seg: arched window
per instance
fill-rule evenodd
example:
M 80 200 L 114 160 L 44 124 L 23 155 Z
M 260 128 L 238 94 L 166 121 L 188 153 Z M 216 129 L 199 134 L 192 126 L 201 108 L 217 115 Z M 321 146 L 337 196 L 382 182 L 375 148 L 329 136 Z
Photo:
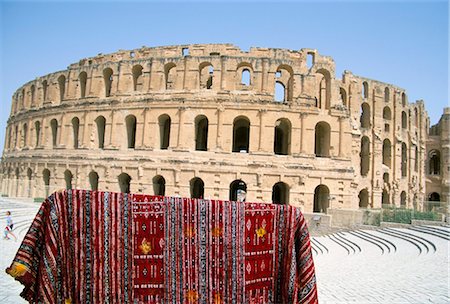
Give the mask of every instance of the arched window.
M 165 195 L 165 180 L 162 176 L 158 175 L 154 177 L 153 177 L 152 181 L 153 185 L 154 195 L 158 195 L 163 196 Z
M 236 201 L 245 202 L 246 198 L 247 186 L 245 182 L 239 179 L 232 182 L 230 185 L 229 200 L 232 201 Z
M 86 94 L 87 77 L 87 73 L 83 71 L 79 75 L 80 94 L 80 98 L 85 98 Z
M 406 105 L 407 100 L 406 95 L 403 91 L 402 96 L 402 106 L 405 107 Z
M 78 149 L 79 145 L 79 121 L 78 117 L 74 117 L 72 120 L 73 136 L 73 147 L 74 149 Z
M 249 144 L 250 126 L 250 122 L 247 117 L 243 117 L 242 116 L 236 118 L 233 123 L 233 141 L 232 152 L 237 152 L 248 153 L 249 151 Z
M 54 148 L 57 146 L 57 139 L 58 127 L 58 123 L 56 119 L 52 119 L 50 123 L 52 135 L 52 144 Z
M 214 69 L 212 65 L 208 62 L 207 62 L 200 64 L 199 68 L 200 74 L 200 88 L 203 89 L 212 89 L 213 83 L 213 77 Z
M 324 213 L 326 212 L 329 206 L 329 201 L 330 197 L 329 192 L 329 188 L 325 185 L 321 184 L 315 188 L 314 195 L 314 205 L 313 212 Z
M 274 153 L 280 155 L 286 155 L 290 154 L 291 134 L 291 124 L 289 120 L 285 119 L 278 119 L 275 124 L 274 141 Z
M 383 175 L 383 182 L 387 184 L 389 184 L 389 173 L 385 172 Z
M 383 119 L 387 120 L 391 120 L 391 111 L 389 107 L 387 106 L 383 108 Z
M 26 99 L 25 89 L 22 89 L 21 94 L 21 107 L 24 108 L 26 107 L 25 99 Z
M 359 198 L 359 207 L 362 208 L 367 208 L 368 206 L 369 199 L 368 190 L 366 189 L 362 189 L 359 194 L 358 196 Z
M 169 116 L 165 114 L 164 114 L 159 117 L 158 122 L 159 120 L 160 140 L 160 149 L 168 149 L 169 145 L 170 136 L 171 120 Z
M 307 57 L 306 62 L 307 68 L 310 69 L 314 64 L 315 58 L 315 54 L 313 53 L 307 53 Z
M 133 83 L 133 87 L 134 91 L 142 91 L 143 87 L 143 76 L 142 78 L 143 72 L 143 67 L 140 65 L 134 65 L 132 69 Z
M 40 123 L 41 122 L 37 121 L 35 123 L 35 137 L 36 135 L 35 147 L 38 147 L 40 143 L 40 136 L 41 130 Z
M 285 102 L 286 100 L 285 91 L 285 87 L 281 82 L 277 81 L 276 80 L 275 87 L 275 101 L 280 102 Z
M 369 88 L 368 83 L 364 81 L 362 85 L 362 97 L 366 99 L 369 97 Z
M 241 79 L 241 84 L 245 86 L 250 86 L 251 84 L 251 74 L 249 69 L 246 68 L 242 70 Z
M 404 191 L 402 191 L 400 197 L 400 203 L 401 207 L 406 207 L 406 192 Z
M 414 168 L 415 172 L 418 172 L 419 160 L 419 155 L 418 148 L 419 147 L 415 146 L 415 159 Z
M 89 180 L 90 186 L 92 191 L 97 191 L 98 189 L 99 177 L 97 172 L 93 171 L 92 170 L 89 174 Z
M 415 126 L 418 128 L 419 127 L 418 112 L 417 108 L 414 108 L 414 116 Z
M 47 99 L 47 94 L 48 84 L 47 80 L 44 80 L 42 83 L 43 100 L 44 101 L 48 100 Z
M 31 192 L 32 188 L 31 184 L 32 178 L 32 169 L 30 168 L 28 168 L 27 171 L 28 186 L 27 187 L 27 197 L 31 197 Z
M 34 106 L 35 98 L 35 85 L 32 85 L 30 89 L 31 97 L 31 105 Z
M 190 190 L 191 198 L 198 198 L 200 199 L 204 198 L 204 183 L 202 179 L 198 178 L 194 178 L 190 180 Z
M 401 146 L 402 147 L 401 160 L 401 173 L 402 177 L 406 177 L 407 175 L 407 148 L 406 143 L 403 142 Z
M 127 147 L 133 149 L 135 148 L 136 134 L 136 127 L 137 123 L 136 118 L 134 115 L 128 115 L 125 120 L 126 124 L 127 132 Z
M 14 146 L 15 148 L 19 148 L 20 144 L 19 139 L 19 131 L 18 127 L 20 126 L 16 125 L 15 128 L 15 141 Z
M 429 152 L 429 174 L 432 175 L 440 175 L 440 151 L 436 150 L 433 150 Z
M 385 90 L 384 94 L 385 96 L 384 98 L 386 103 L 390 101 L 390 92 L 388 87 L 386 87 Z
M 366 176 L 369 172 L 370 166 L 370 142 L 368 137 L 364 136 L 361 141 L 360 162 L 360 172 L 362 176 Z
M 385 189 L 383 189 L 382 196 L 382 205 L 389 205 L 390 203 L 390 197 L 388 191 Z
M 105 88 L 105 97 L 109 97 L 111 95 L 111 91 L 113 79 L 113 72 L 111 68 L 105 68 L 103 71 L 104 84 Z
M 65 89 L 66 77 L 64 75 L 60 75 L 62 76 L 59 76 L 58 81 L 60 96 L 60 101 L 63 101 L 64 99 L 65 93 Z
M 47 197 L 49 196 L 50 180 L 50 171 L 48 169 L 44 169 L 42 175 L 43 173 L 43 179 L 45 192 L 45 196 Z
M 392 152 L 391 143 L 389 139 L 384 139 L 383 143 L 383 147 L 382 154 L 383 164 L 390 168 L 391 168 L 391 154 Z
M 347 94 L 344 88 L 340 88 L 340 95 L 341 101 L 343 105 L 347 105 Z
M 130 193 L 130 187 L 131 177 L 126 173 L 121 173 L 118 177 L 118 179 L 120 190 L 123 193 Z
M 70 170 L 65 170 L 64 175 L 64 177 L 66 185 L 66 189 L 72 189 L 72 183 L 73 175 Z
M 104 116 L 98 116 L 95 120 L 97 129 L 98 141 L 98 148 L 103 149 L 104 149 L 105 134 L 106 120 Z
M 208 119 L 203 115 L 201 115 L 196 117 L 195 122 L 195 150 L 200 151 L 207 151 L 208 131 Z
M 361 106 L 361 114 L 360 119 L 361 127 L 364 128 L 369 128 L 370 126 L 370 107 L 368 103 L 363 103 Z
M 436 192 L 431 193 L 428 197 L 428 200 L 431 201 L 440 201 L 440 194 Z
M 324 69 L 321 69 L 316 72 L 321 75 L 319 78 L 320 81 L 319 86 L 319 92 L 318 96 L 320 108 L 325 109 L 330 109 L 331 95 L 331 77 L 330 72 Z
M 177 77 L 176 65 L 173 63 L 167 63 L 164 69 L 165 71 L 165 87 L 167 90 L 174 89 L 175 87 L 176 75 Z
M 315 129 L 315 153 L 316 157 L 329 157 L 330 155 L 330 126 L 328 123 L 324 122 L 320 122 L 316 124 Z
M 407 115 L 405 111 L 402 111 L 402 129 L 407 129 Z
M 23 128 L 23 147 L 27 147 L 27 141 L 28 131 L 28 127 L 27 123 L 24 123 Z
M 293 89 L 293 71 L 291 67 L 287 65 L 280 65 L 277 69 L 275 75 L 275 101 L 281 102 L 285 102 L 292 101 Z
M 289 203 L 289 187 L 286 183 L 282 182 L 278 182 L 273 186 L 272 191 L 272 202 L 276 204 L 280 204 L 284 205 Z

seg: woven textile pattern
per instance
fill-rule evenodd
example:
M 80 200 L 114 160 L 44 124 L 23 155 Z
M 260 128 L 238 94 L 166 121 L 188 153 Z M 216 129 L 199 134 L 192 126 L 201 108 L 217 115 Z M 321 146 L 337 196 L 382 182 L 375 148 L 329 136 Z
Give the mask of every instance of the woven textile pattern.
M 7 272 L 26 286 L 21 296 L 30 302 L 49 303 L 222 303 L 317 303 L 317 290 L 308 232 L 302 213 L 294 207 L 260 203 L 241 203 L 226 201 L 193 199 L 79 190 L 68 190 L 55 193 L 44 201 L 23 242 Z

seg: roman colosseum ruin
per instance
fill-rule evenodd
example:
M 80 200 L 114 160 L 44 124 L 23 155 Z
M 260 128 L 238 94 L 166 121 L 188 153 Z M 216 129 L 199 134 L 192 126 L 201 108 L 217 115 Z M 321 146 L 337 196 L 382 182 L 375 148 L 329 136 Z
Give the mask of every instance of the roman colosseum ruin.
M 246 201 L 265 201 L 300 206 L 304 212 L 330 213 L 334 210 L 357 210 L 361 208 L 379 208 L 384 204 L 418 208 L 426 198 L 424 165 L 426 137 L 429 120 L 422 100 L 409 104 L 406 90 L 393 85 L 344 72 L 341 79 L 336 77 L 334 59 L 319 54 L 315 49 L 288 50 L 256 47 L 244 52 L 232 44 L 196 44 L 135 49 L 83 59 L 64 70 L 37 78 L 21 86 L 13 96 L 11 112 L 7 125 L 5 148 L 1 165 L 1 194 L 11 196 L 44 197 L 54 190 L 64 188 L 82 188 L 218 199 L 235 199 L 239 189 L 247 192 Z

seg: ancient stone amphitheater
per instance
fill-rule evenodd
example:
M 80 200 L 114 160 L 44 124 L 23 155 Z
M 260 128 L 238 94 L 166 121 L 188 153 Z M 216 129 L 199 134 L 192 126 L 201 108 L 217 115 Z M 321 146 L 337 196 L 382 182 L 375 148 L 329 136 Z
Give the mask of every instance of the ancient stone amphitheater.
M 415 207 L 424 200 L 425 190 L 424 162 L 426 133 L 429 123 L 423 102 L 409 103 L 405 90 L 396 86 L 344 72 L 341 79 L 336 77 L 334 60 L 311 49 L 296 50 L 259 48 L 243 51 L 231 44 L 204 44 L 143 48 L 83 59 L 64 70 L 37 78 L 21 86 L 13 96 L 2 162 L 1 190 L 3 195 L 41 197 L 56 189 L 72 187 L 235 200 L 239 191 L 246 191 L 246 201 L 270 201 L 300 206 L 306 213 L 381 207 L 381 203 Z

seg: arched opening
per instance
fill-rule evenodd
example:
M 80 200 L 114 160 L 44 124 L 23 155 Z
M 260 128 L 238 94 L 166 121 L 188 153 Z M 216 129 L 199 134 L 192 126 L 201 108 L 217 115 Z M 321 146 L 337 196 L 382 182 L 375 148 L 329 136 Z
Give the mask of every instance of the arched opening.
M 78 149 L 79 145 L 79 121 L 78 117 L 74 117 L 72 120 L 73 138 L 73 147 L 74 149 Z
M 367 82 L 363 82 L 362 87 L 362 94 L 363 98 L 367 99 L 369 96 L 369 89 L 368 84 Z
M 293 83 L 293 71 L 291 67 L 286 65 L 282 65 L 277 68 L 275 75 L 275 101 L 281 102 L 285 102 L 292 101 Z
M 405 107 L 406 105 L 407 100 L 406 95 L 403 91 L 402 96 L 402 106 Z
M 66 189 L 72 189 L 72 183 L 73 175 L 71 171 L 69 170 L 65 170 L 64 175 L 65 183 L 66 185 Z
M 111 94 L 112 85 L 113 79 L 113 72 L 111 68 L 105 68 L 103 71 L 103 75 L 105 91 L 105 97 L 109 97 Z
M 415 146 L 415 152 L 414 167 L 414 171 L 417 172 L 418 172 L 419 160 L 419 155 L 418 148 L 419 147 Z
M 391 120 L 391 111 L 389 107 L 387 106 L 383 108 L 383 119 L 387 120 Z
M 390 168 L 391 168 L 391 153 L 392 149 L 391 147 L 391 143 L 389 139 L 384 139 L 383 143 L 383 147 L 382 154 L 383 164 Z
M 204 183 L 202 179 L 198 178 L 194 178 L 190 180 L 190 190 L 191 198 L 198 198 L 200 199 L 204 198 Z
M 363 103 L 361 107 L 361 114 L 360 119 L 361 127 L 364 128 L 369 128 L 370 126 L 370 106 L 367 104 L 369 103 Z
M 42 173 L 43 174 L 43 178 L 44 186 L 45 196 L 47 197 L 49 196 L 50 180 L 50 171 L 48 169 L 44 169 Z
M 80 97 L 83 98 L 85 98 L 86 94 L 87 76 L 87 73 L 83 71 L 79 75 L 80 93 Z
M 370 142 L 368 137 L 364 136 L 361 141 L 360 162 L 360 172 L 362 176 L 366 176 L 369 172 L 370 166 Z
M 118 179 L 120 190 L 123 193 L 130 193 L 130 187 L 131 177 L 126 173 L 121 173 L 118 177 Z
M 369 204 L 369 199 L 368 190 L 366 189 L 362 189 L 359 194 L 358 196 L 359 198 L 359 207 L 362 208 L 367 208 Z
M 50 123 L 52 135 L 52 145 L 54 149 L 57 145 L 57 137 L 58 127 L 58 123 L 56 119 L 52 119 Z
M 42 83 L 42 88 L 43 96 L 42 94 L 43 100 L 44 101 L 48 100 L 47 99 L 47 94 L 48 84 L 47 80 L 44 80 Z
M 414 116 L 415 126 L 418 127 L 419 127 L 418 115 L 418 111 L 417 108 L 414 108 Z
M 390 199 L 388 191 L 385 189 L 383 189 L 382 196 L 382 205 L 389 205 L 390 203 Z
M 230 185 L 229 200 L 232 201 L 245 202 L 246 198 L 247 186 L 245 182 L 241 180 L 234 180 Z
M 38 147 L 40 143 L 40 134 L 41 130 L 40 123 L 41 122 L 37 121 L 35 123 L 35 137 L 36 135 L 35 147 Z
M 314 64 L 315 59 L 314 56 L 316 54 L 312 53 L 307 53 L 307 57 L 306 62 L 307 68 L 310 69 Z
M 275 101 L 280 102 L 285 102 L 286 100 L 285 91 L 285 87 L 281 82 L 277 81 L 276 80 L 275 87 Z
M 23 146 L 24 148 L 27 147 L 27 141 L 28 131 L 28 127 L 27 123 L 24 123 L 23 128 Z
M 241 84 L 245 86 L 250 86 L 251 84 L 251 74 L 249 69 L 244 69 L 242 70 L 241 79 Z
M 31 193 L 32 187 L 31 183 L 32 181 L 32 169 L 30 168 L 28 168 L 27 171 L 28 186 L 27 187 L 27 197 L 31 197 L 32 191 Z
M 98 116 L 95 120 L 97 129 L 98 141 L 98 148 L 103 149 L 104 149 L 105 131 L 106 121 L 105 117 L 101 116 Z
M 35 87 L 33 84 L 30 89 L 31 99 L 31 106 L 34 106 L 35 98 Z
M 205 116 L 201 115 L 196 117 L 195 122 L 195 150 L 200 151 L 207 151 L 208 131 L 208 120 Z
M 340 96 L 342 104 L 347 106 L 347 94 L 344 88 L 341 87 L 340 90 Z
M 286 155 L 290 154 L 291 134 L 291 124 L 289 120 L 285 119 L 278 119 L 275 124 L 274 141 L 274 153 L 280 155 Z
M 400 203 L 401 207 L 406 207 L 406 192 L 404 191 L 402 191 L 400 197 Z
M 429 201 L 440 201 L 440 194 L 436 192 L 434 192 L 430 194 L 428 198 Z
M 436 150 L 433 150 L 429 152 L 429 174 L 432 175 L 440 175 L 440 151 Z
M 176 76 L 177 72 L 176 69 L 176 65 L 173 63 L 169 63 L 167 64 L 166 64 L 164 69 L 165 73 L 165 88 L 168 90 L 174 89 L 175 87 Z
M 407 115 L 405 111 L 402 111 L 402 129 L 407 129 Z
M 200 74 L 200 88 L 203 89 L 212 89 L 213 83 L 213 76 L 214 70 L 213 66 L 210 63 L 207 62 L 200 64 L 199 68 Z
M 136 91 L 142 91 L 143 87 L 143 76 L 142 78 L 143 72 L 143 67 L 140 65 L 136 65 L 132 67 L 133 83 L 133 90 Z
M 152 181 L 153 185 L 154 195 L 158 195 L 163 196 L 165 195 L 165 180 L 162 176 L 158 175 L 154 177 L 153 177 Z
M 97 191 L 98 189 L 99 177 L 97 172 L 93 171 L 92 170 L 89 174 L 89 179 L 90 187 L 92 191 Z
M 386 87 L 385 90 L 384 94 L 385 96 L 384 98 L 386 103 L 390 101 L 390 92 L 388 87 Z
M 314 195 L 314 205 L 313 212 L 318 213 L 326 213 L 327 210 L 329 206 L 329 201 L 330 197 L 329 192 L 329 188 L 322 184 L 315 188 Z
M 387 184 L 389 184 L 389 173 L 386 173 L 386 171 L 383 175 L 383 182 Z
M 329 157 L 330 155 L 330 126 L 328 123 L 324 122 L 320 122 L 316 124 L 315 129 L 315 153 L 316 157 Z
M 168 115 L 164 114 L 160 116 L 158 120 L 159 124 L 160 138 L 160 149 L 168 149 L 169 145 L 170 135 L 171 122 L 171 118 Z
M 250 125 L 250 121 L 245 117 L 239 117 L 234 120 L 233 125 L 233 143 L 232 152 L 236 152 L 247 153 L 249 152 L 249 145 Z
M 403 141 L 402 145 L 401 162 L 401 173 L 402 177 L 406 177 L 407 175 L 407 147 L 405 143 Z
M 286 183 L 282 182 L 278 182 L 273 186 L 272 191 L 272 202 L 276 204 L 287 205 L 289 202 L 289 187 Z
M 320 78 L 318 99 L 319 99 L 320 108 L 325 109 L 330 109 L 331 95 L 331 76 L 330 74 L 327 70 L 321 69 L 316 72 L 321 75 Z
M 65 93 L 65 87 L 66 77 L 64 75 L 60 75 L 62 76 L 59 76 L 58 81 L 60 96 L 60 101 L 63 101 Z
M 136 123 L 137 125 L 136 117 L 133 115 L 128 115 L 125 119 L 127 131 L 127 146 L 129 149 L 133 149 L 135 148 L 136 134 Z

